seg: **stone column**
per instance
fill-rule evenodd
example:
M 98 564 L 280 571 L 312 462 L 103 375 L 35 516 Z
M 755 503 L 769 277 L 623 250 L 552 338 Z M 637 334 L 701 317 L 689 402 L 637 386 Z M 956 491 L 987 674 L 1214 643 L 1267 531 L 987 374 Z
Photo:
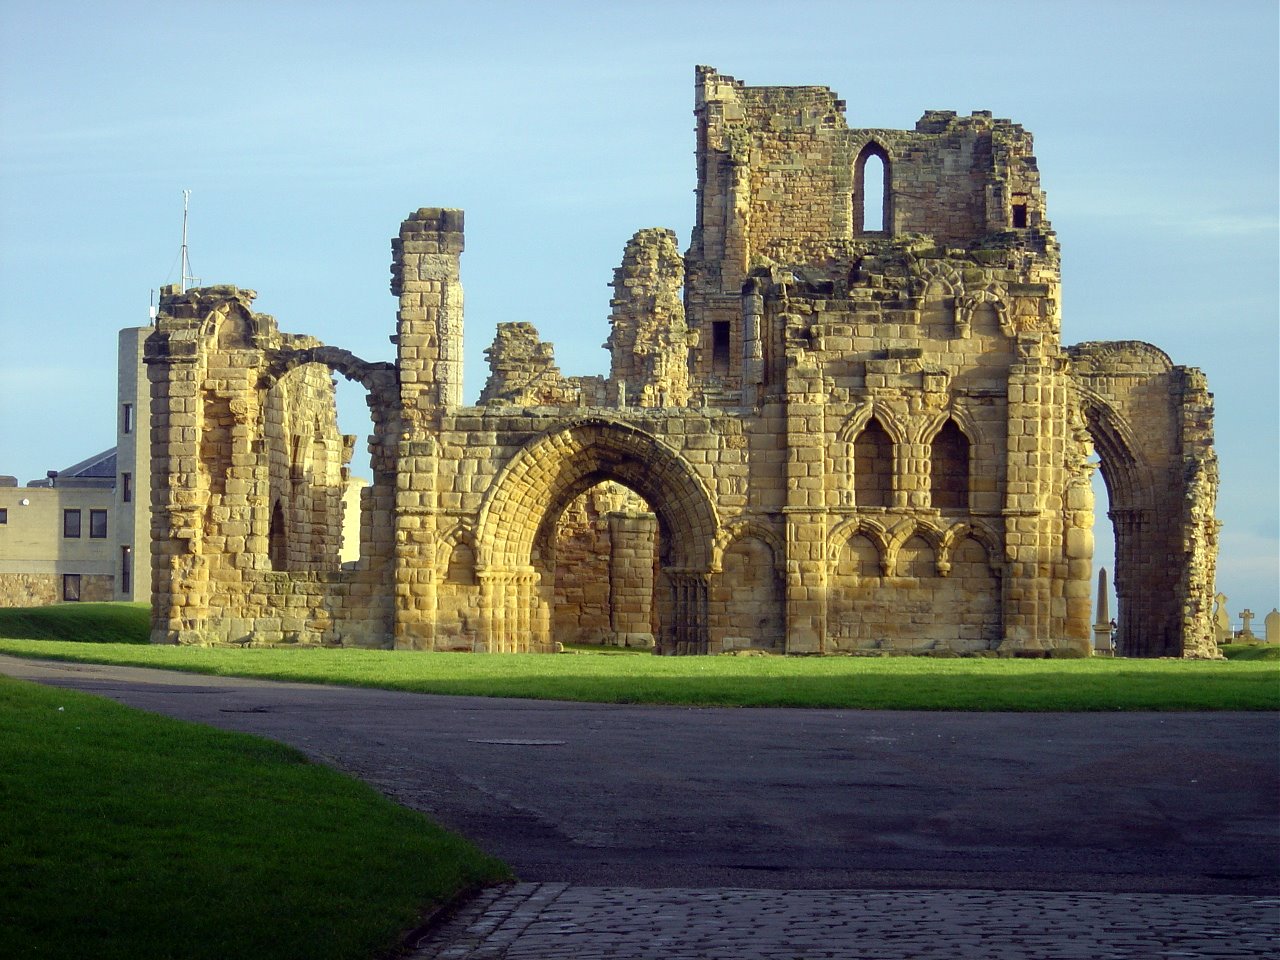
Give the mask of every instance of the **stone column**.
M 1018 360 L 1010 366 L 1008 387 L 1005 524 L 1006 574 L 1003 579 L 1003 617 L 1006 649 L 1046 649 L 1066 624 L 1066 598 L 1052 596 L 1051 583 L 1065 581 L 1066 561 L 1062 522 L 1066 478 L 1062 463 L 1066 440 L 1065 407 L 1066 391 L 1056 344 L 1039 334 L 1023 334 L 1017 341 Z
M 462 210 L 423 207 L 402 223 L 399 236 L 392 241 L 393 256 L 391 290 L 399 299 L 396 340 L 403 404 L 407 416 L 426 418 L 461 405 L 462 391 L 463 298 L 458 262 L 464 246 Z
M 822 653 L 826 629 L 826 560 L 827 478 L 831 471 L 826 459 L 827 452 L 823 381 L 816 369 L 793 366 L 788 372 L 786 415 L 787 459 L 785 470 L 787 489 L 784 511 L 786 523 L 786 592 L 785 651 L 789 653 Z
M 151 453 L 152 643 L 196 642 L 207 620 L 208 568 L 201 551 L 203 501 L 197 484 L 199 445 L 199 386 L 202 375 L 197 318 L 174 287 L 166 287 L 162 294 L 156 332 L 148 338 L 143 348 L 153 408 Z
M 652 603 L 654 584 L 654 568 L 653 547 L 656 541 L 658 527 L 656 515 L 649 513 L 634 514 L 610 513 L 608 519 L 610 534 L 610 623 L 613 644 L 626 647 L 653 647 L 655 643 L 652 631 Z
M 433 649 L 435 640 L 436 593 L 440 574 L 436 560 L 438 493 L 437 487 L 438 447 L 436 436 L 444 416 L 462 403 L 462 372 L 463 300 L 460 279 L 460 257 L 463 250 L 463 214 L 461 210 L 422 208 L 403 222 L 398 237 L 392 240 L 391 290 L 398 298 L 396 345 L 400 397 L 394 523 L 394 641 L 396 648 Z

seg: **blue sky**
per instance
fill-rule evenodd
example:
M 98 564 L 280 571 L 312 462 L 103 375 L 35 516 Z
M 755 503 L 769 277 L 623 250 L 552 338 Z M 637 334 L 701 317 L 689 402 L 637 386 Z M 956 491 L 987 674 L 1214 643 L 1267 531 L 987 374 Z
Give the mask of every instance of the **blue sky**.
M 1142 339 L 1207 372 L 1216 397 L 1223 529 L 1219 589 L 1262 614 L 1278 602 L 1280 405 L 1277 294 L 1277 6 L 1273 0 L 1004 2 L 672 3 L 192 2 L 143 3 L 0 0 L 0 470 L 27 482 L 113 444 L 115 331 L 146 322 L 150 290 L 177 279 L 182 189 L 191 189 L 191 258 L 197 276 L 259 290 L 258 306 L 289 332 L 308 332 L 369 359 L 390 359 L 395 305 L 388 291 L 389 242 L 404 215 L 423 205 L 466 209 L 467 398 L 475 399 L 486 375 L 482 354 L 498 321 L 531 320 L 553 342 L 566 374 L 604 372 L 610 278 L 626 241 L 638 227 L 671 226 L 686 245 L 693 213 L 693 67 L 702 62 L 752 84 L 827 84 L 847 100 L 850 126 L 909 128 L 926 108 L 995 111 L 1034 133 L 1050 215 L 1063 245 L 1064 341 Z M 344 429 L 367 434 L 359 419 L 361 400 L 343 392 Z

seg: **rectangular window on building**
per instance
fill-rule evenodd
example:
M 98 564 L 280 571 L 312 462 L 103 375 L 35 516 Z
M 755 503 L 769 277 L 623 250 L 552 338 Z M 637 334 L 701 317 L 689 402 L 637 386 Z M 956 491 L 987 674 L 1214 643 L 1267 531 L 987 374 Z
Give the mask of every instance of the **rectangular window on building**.
M 95 539 L 103 539 L 107 537 L 107 510 L 90 510 L 90 538 Z
M 132 564 L 131 547 L 125 544 L 121 549 L 120 580 L 122 595 L 129 596 L 132 592 Z
M 81 596 L 81 575 L 77 574 L 65 574 L 63 577 L 63 601 L 79 601 Z
M 133 497 L 132 481 L 132 477 L 131 473 L 125 472 L 121 474 L 121 480 L 122 502 L 131 502 Z
M 65 509 L 63 520 L 63 534 L 64 538 L 81 538 L 81 510 L 77 509 Z
M 134 404 L 125 402 L 122 406 L 122 433 L 129 434 L 133 432 L 133 422 Z
M 7 508 L 0 508 L 0 525 L 7 524 Z

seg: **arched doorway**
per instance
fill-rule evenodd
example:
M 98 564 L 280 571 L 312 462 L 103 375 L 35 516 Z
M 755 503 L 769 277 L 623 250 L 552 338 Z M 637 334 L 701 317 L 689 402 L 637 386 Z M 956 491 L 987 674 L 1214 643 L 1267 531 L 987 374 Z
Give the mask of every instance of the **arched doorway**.
M 578 496 L 603 482 L 613 481 L 639 495 L 652 510 L 661 544 L 659 586 L 671 615 L 663 618 L 655 646 L 662 653 L 704 653 L 708 650 L 707 591 L 717 519 L 712 500 L 691 466 L 669 445 L 637 427 L 602 417 L 588 417 L 555 427 L 531 441 L 511 459 L 490 488 L 477 527 L 477 575 L 481 590 L 482 636 L 489 650 L 499 652 L 549 648 L 553 640 L 547 565 L 542 557 L 551 527 Z

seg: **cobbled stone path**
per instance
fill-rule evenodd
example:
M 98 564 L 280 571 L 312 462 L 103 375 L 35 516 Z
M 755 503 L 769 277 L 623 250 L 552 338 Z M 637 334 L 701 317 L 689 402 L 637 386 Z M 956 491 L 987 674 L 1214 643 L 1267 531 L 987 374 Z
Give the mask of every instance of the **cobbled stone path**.
M 1280 958 L 1280 898 L 1211 895 L 1058 893 L 991 891 L 867 891 L 845 890 L 659 889 L 524 883 L 485 892 L 418 944 L 411 960 L 942 960 L 981 958 L 997 960 L 1167 960 L 1174 958 Z

